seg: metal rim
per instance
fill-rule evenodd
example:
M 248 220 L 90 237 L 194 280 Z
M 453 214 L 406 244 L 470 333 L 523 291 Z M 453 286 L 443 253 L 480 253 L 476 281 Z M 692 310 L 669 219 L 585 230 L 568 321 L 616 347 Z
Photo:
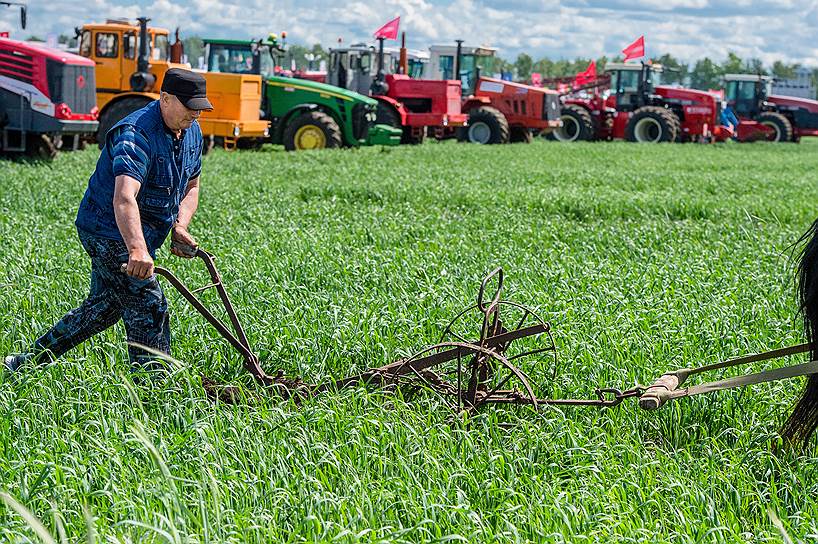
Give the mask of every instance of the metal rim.
M 501 387 L 514 381 L 522 387 L 521 395 L 536 410 L 538 406 L 538 400 L 531 386 L 529 377 L 504 356 L 495 350 L 470 343 L 456 342 L 443 342 L 433 346 L 430 346 L 408 358 L 396 370 L 385 377 L 394 383 L 426 389 L 432 392 L 450 408 L 457 412 L 477 409 L 484 401 L 480 401 L 475 405 L 470 405 L 463 394 L 463 388 L 467 383 L 466 377 L 468 364 L 462 359 L 478 357 L 494 361 L 498 365 L 497 369 L 503 368 L 509 373 L 488 391 L 483 392 L 487 399 Z M 419 358 L 431 352 L 450 348 L 460 348 L 469 353 L 456 360 L 456 366 L 442 375 L 435 372 L 441 365 L 437 365 L 419 371 L 414 368 L 412 363 Z M 449 398 L 457 401 L 454 406 Z
M 296 132 L 294 140 L 296 149 L 303 150 L 318 149 L 322 149 L 326 147 L 326 136 L 321 128 L 315 125 L 306 125 L 299 128 Z
M 478 120 L 469 126 L 468 133 L 469 141 L 473 143 L 486 144 L 491 140 L 491 129 L 487 123 Z
M 761 123 L 762 125 L 773 129 L 775 132 L 774 136 L 768 136 L 766 141 L 775 142 L 780 142 L 782 139 L 782 133 L 781 129 L 778 124 L 772 121 L 762 121 Z
M 577 119 L 569 115 L 562 115 L 561 120 L 564 125 L 553 132 L 556 140 L 564 142 L 571 142 L 576 141 L 579 137 L 581 130 L 580 124 Z
M 660 141 L 664 131 L 660 122 L 656 119 L 652 117 L 645 117 L 639 120 L 638 120 L 634 128 L 634 135 L 637 142 L 652 143 L 656 143 Z

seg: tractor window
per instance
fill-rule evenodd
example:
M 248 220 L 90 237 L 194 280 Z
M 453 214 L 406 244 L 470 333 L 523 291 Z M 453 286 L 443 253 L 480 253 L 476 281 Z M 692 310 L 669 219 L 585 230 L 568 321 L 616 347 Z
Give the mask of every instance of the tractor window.
M 259 47 L 258 52 L 260 74 L 264 77 L 270 77 L 275 76 L 276 61 L 271 54 L 271 49 L 268 47 Z
M 443 80 L 449 80 L 453 79 L 454 73 L 454 57 L 451 55 L 441 55 L 439 58 L 439 70 L 441 74 Z
M 123 54 L 124 58 L 129 59 L 133 59 L 136 57 L 137 45 L 137 39 L 135 33 L 131 32 L 126 32 L 123 36 Z
M 728 81 L 726 88 L 725 99 L 729 102 L 733 102 L 737 99 L 738 91 L 738 86 L 739 82 L 735 81 Z
M 91 32 L 87 30 L 82 32 L 80 41 L 79 52 L 80 55 L 86 57 L 91 57 Z
M 408 59 L 408 74 L 411 78 L 415 79 L 419 79 L 423 78 L 424 64 L 422 61 L 414 59 Z
M 96 35 L 96 39 L 95 56 L 103 58 L 116 58 L 118 54 L 118 35 L 114 33 L 97 32 Z
M 246 74 L 251 74 L 256 73 L 254 65 L 253 53 L 250 46 L 209 44 L 208 71 L 215 72 Z M 268 55 L 262 54 L 266 56 L 272 64 L 272 61 Z M 273 75 L 272 68 L 269 75 Z
M 461 82 L 462 92 L 464 96 L 472 93 L 475 87 L 476 79 L 476 56 L 471 54 L 461 55 L 460 71 L 458 78 Z
M 169 40 L 167 35 L 162 34 L 154 36 L 154 44 L 151 57 L 156 61 L 167 61 L 169 58 Z
M 740 82 L 738 99 L 750 100 L 755 98 L 756 90 L 756 82 L 744 81 L 746 82 Z
M 617 93 L 633 93 L 638 92 L 641 73 L 639 70 L 620 70 L 618 74 Z
M 371 73 L 369 72 L 378 70 L 376 65 L 373 70 L 372 61 L 372 56 L 368 53 L 361 53 L 359 57 L 360 68 L 360 72 L 364 74 Z M 388 62 L 386 56 L 384 60 L 385 66 Z

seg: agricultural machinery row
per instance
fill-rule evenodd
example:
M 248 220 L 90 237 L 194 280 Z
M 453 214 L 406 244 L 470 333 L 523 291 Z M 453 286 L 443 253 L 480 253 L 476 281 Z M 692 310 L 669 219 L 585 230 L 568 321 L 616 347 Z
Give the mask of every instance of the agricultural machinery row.
M 483 144 L 529 142 L 540 134 L 557 141 L 626 140 L 636 142 L 713 142 L 732 138 L 742 141 L 764 140 L 787 142 L 818 134 L 818 101 L 771 95 L 769 77 L 752 75 L 727 75 L 724 97 L 741 120 L 736 128 L 722 125 L 722 98 L 707 92 L 660 84 L 664 68 L 657 64 L 608 63 L 605 73 L 590 80 L 559 78 L 545 81 L 543 87 L 488 77 L 497 72 L 495 48 L 464 46 L 461 39 L 454 45 L 434 45 L 427 51 L 407 50 L 404 36 L 401 48 L 387 48 L 381 36 L 377 45 L 359 44 L 330 50 L 327 73 L 289 73 L 279 65 L 286 50 L 285 35 L 249 40 L 205 39 L 206 79 L 214 111 L 203 113 L 199 121 L 205 138 L 205 152 L 214 146 L 230 149 L 273 143 L 294 150 L 422 143 L 427 137 Z M 173 45 L 168 30 L 148 25 L 150 19 L 142 17 L 134 21 L 120 19 L 75 28 L 78 45 L 77 54 L 0 36 L 0 152 L 33 152 L 52 157 L 59 149 L 76 149 L 91 141 L 104 142 L 104 134 L 119 120 L 157 98 L 164 74 L 172 67 L 188 68 L 178 30 Z M 17 2 L 0 2 L 21 8 L 21 27 L 26 28 L 26 6 Z
M 776 96 L 770 93 L 772 77 L 748 74 L 730 74 L 725 77 L 725 92 L 721 96 L 711 92 L 661 84 L 662 75 L 666 71 L 662 65 L 649 63 L 608 63 L 604 74 L 589 80 L 573 78 L 558 78 L 545 80 L 546 84 L 562 89 L 561 127 L 550 134 L 549 138 L 565 142 L 622 139 L 632 142 L 703 142 L 722 141 L 731 138 L 744 142 L 763 140 L 774 142 L 797 142 L 801 136 L 818 136 L 818 101 L 793 97 Z M 722 109 L 726 106 L 732 108 L 739 121 L 736 127 L 723 124 Z

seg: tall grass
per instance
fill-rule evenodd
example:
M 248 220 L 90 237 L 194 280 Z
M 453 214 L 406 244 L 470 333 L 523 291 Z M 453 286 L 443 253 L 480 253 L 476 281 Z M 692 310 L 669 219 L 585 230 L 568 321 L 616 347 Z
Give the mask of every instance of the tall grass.
M 253 387 L 240 370 L 240 358 L 170 288 L 174 356 L 187 364 L 162 383 L 137 387 L 130 383 L 121 324 L 81 346 L 54 365 L 0 378 L 0 489 L 0 541 L 195 542 L 761 542 L 818 538 L 815 455 L 771 454 L 770 445 L 802 382 L 784 382 L 680 401 L 656 413 L 641 412 L 633 402 L 614 409 L 493 409 L 458 424 L 434 398 L 411 400 L 364 389 L 328 394 L 299 406 L 269 397 L 249 406 L 213 406 L 197 385 L 198 372 Z M 791 245 L 814 219 L 818 145 L 806 141 L 800 145 L 640 146 L 621 144 L 475 147 L 446 143 L 410 147 L 289 154 L 276 150 L 213 154 L 205 158 L 201 206 L 191 230 L 205 248 L 218 255 L 221 272 L 265 368 L 320 381 L 391 361 L 437 340 L 441 325 L 474 298 L 481 276 L 498 265 L 507 270 L 506 297 L 538 308 L 554 327 L 563 370 L 552 385 L 545 370 L 531 369 L 535 382 L 559 395 L 586 396 L 598 385 L 622 387 L 648 382 L 666 370 L 799 342 L 803 336 L 796 314 Z M 62 154 L 54 163 L 0 162 L 0 272 L 1 352 L 17 351 L 86 295 L 88 263 L 71 224 L 97 152 Z M 205 282 L 204 271 L 161 250 L 159 260 L 195 285 Z

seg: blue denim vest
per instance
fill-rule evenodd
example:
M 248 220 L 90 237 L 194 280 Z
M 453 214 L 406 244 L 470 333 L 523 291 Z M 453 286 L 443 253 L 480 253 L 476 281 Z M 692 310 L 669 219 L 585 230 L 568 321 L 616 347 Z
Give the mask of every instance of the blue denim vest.
M 165 240 L 176 218 L 180 202 L 185 193 L 189 179 L 197 165 L 202 149 L 202 136 L 198 121 L 185 131 L 181 141 L 180 151 L 174 154 L 172 135 L 164 125 L 157 100 L 125 117 L 110 130 L 94 171 L 89 180 L 88 187 L 81 202 L 75 224 L 77 228 L 100 237 L 122 240 L 114 215 L 113 202 L 115 181 L 112 152 L 114 144 L 109 136 L 115 133 L 114 129 L 124 125 L 132 126 L 144 135 L 150 146 L 146 177 L 137 196 L 143 233 L 148 250 L 152 257 Z

